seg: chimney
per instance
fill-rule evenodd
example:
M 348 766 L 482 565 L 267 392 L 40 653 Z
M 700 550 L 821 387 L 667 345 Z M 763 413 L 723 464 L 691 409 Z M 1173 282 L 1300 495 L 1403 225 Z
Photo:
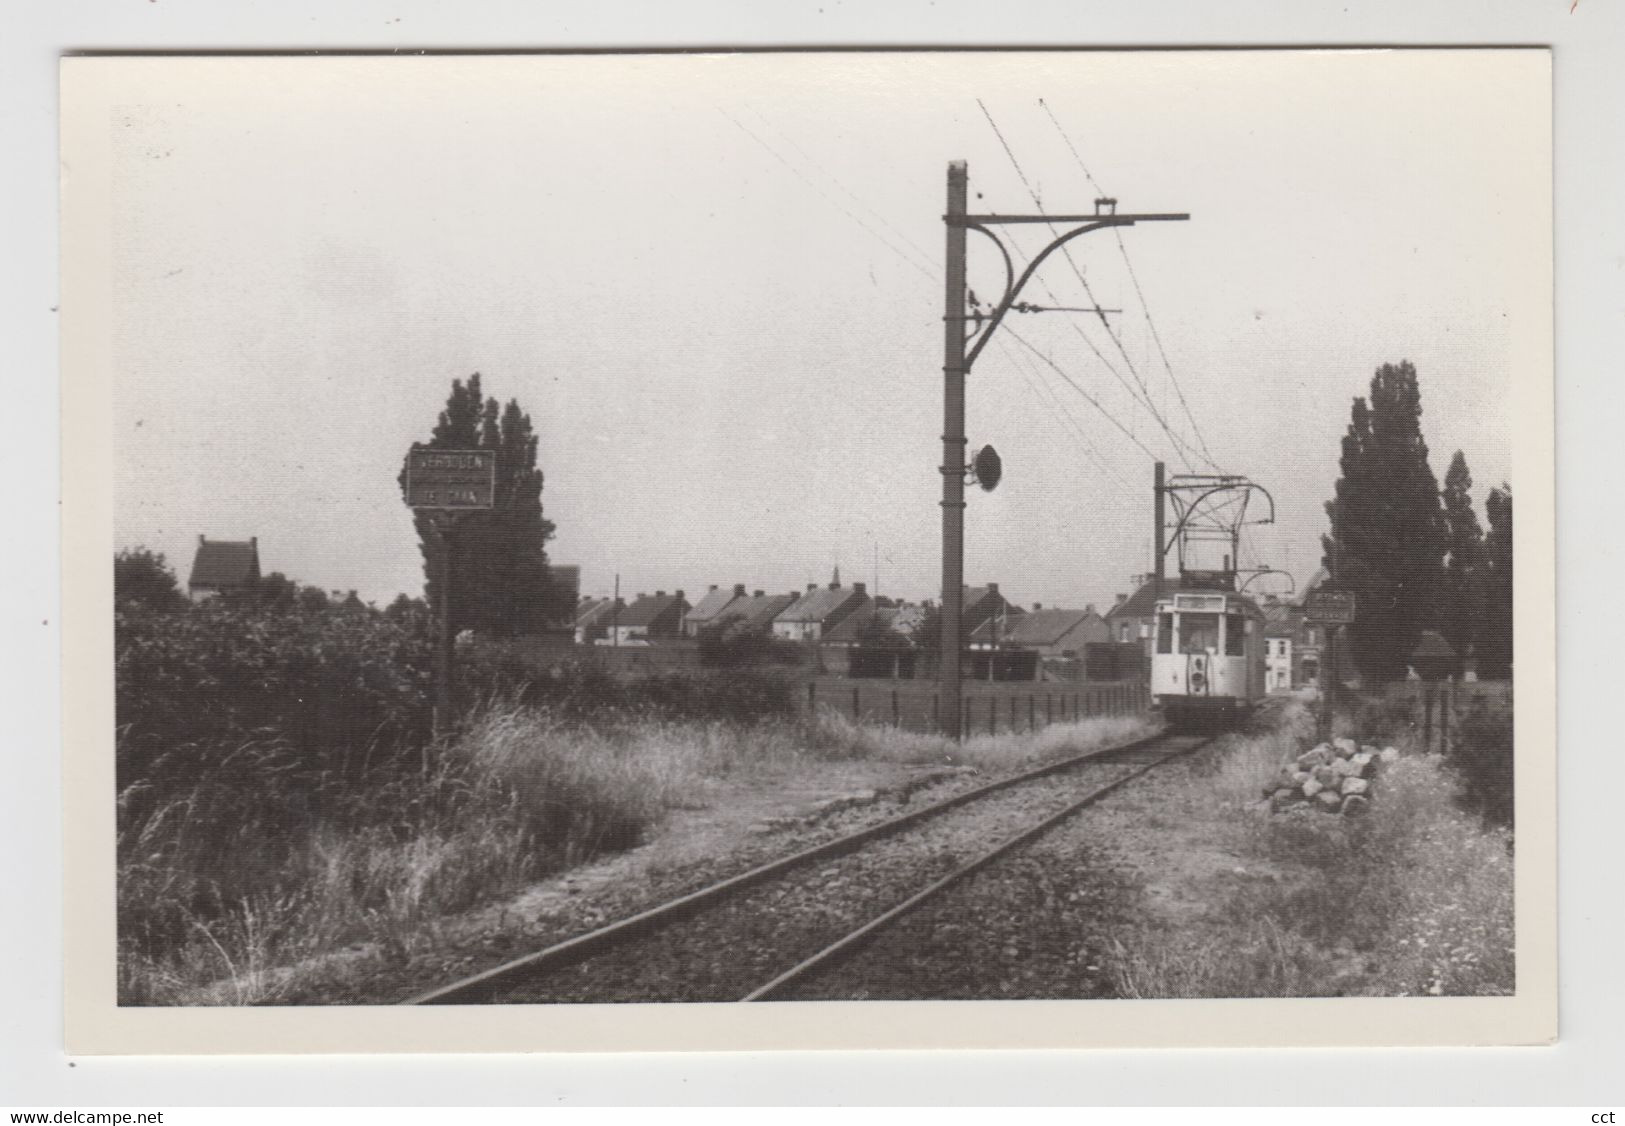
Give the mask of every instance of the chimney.
M 1126 593 L 1116 593 L 1114 596 L 1114 607 L 1120 605 L 1126 601 L 1127 597 Z
M 1035 612 L 1041 611 L 1043 608 L 1042 603 L 1038 602 L 1034 602 L 1032 605 L 1032 610 Z
M 675 591 L 674 597 L 678 600 L 686 602 L 684 589 L 679 589 Z
M 833 591 L 841 589 L 838 581 L 831 581 L 828 586 L 829 590 Z
M 257 549 L 257 536 L 251 536 L 250 540 L 251 546 Z
M 808 583 L 806 589 L 809 593 L 817 590 L 818 588 L 816 583 Z
M 199 533 L 198 540 L 200 545 L 206 543 L 206 535 Z
M 999 587 L 997 582 L 989 582 L 987 586 L 988 591 L 993 594 L 999 594 Z
M 755 590 L 753 593 L 753 597 L 759 599 L 764 597 L 764 590 Z
M 709 584 L 709 592 L 715 592 L 718 588 L 718 584 Z
M 1096 615 L 1096 606 L 1092 603 L 1087 603 L 1084 609 L 1084 613 L 1087 615 Z
M 859 596 L 866 596 L 866 584 L 863 582 L 854 582 L 851 589 Z
M 744 584 L 739 583 L 734 585 L 733 591 L 736 597 L 744 597 L 746 593 L 746 588 Z

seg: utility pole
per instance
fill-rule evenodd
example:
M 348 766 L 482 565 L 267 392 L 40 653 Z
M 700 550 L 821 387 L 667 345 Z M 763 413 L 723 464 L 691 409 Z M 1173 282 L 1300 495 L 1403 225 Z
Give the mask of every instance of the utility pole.
M 1165 464 L 1161 461 L 1157 461 L 1154 466 L 1154 544 L 1155 552 L 1153 568 L 1153 590 L 1154 598 L 1160 598 L 1165 571 L 1165 555 L 1166 549 L 1164 537 L 1166 516 L 1165 503 Z
M 1130 226 L 1142 221 L 1177 221 L 1189 219 L 1189 214 L 1118 214 L 1116 199 L 1097 198 L 1093 214 L 968 214 L 968 175 L 966 161 L 950 161 L 947 170 L 944 342 L 944 415 L 942 475 L 942 592 L 939 711 L 943 734 L 955 739 L 962 737 L 961 625 L 963 616 L 963 544 L 966 474 L 965 392 L 967 374 L 1007 314 L 1012 311 L 1025 284 L 1050 254 L 1078 236 L 1103 228 Z M 1004 294 L 990 315 L 969 309 L 966 275 L 966 231 L 974 230 L 992 242 L 1002 258 L 1006 280 Z M 1068 229 L 1051 240 L 1017 276 L 1009 247 L 994 233 L 997 227 L 1014 224 L 1041 224 Z
M 961 624 L 963 604 L 963 540 L 966 449 L 965 423 L 966 263 L 967 163 L 953 160 L 947 169 L 946 272 L 944 327 L 944 415 L 942 475 L 942 603 L 940 641 L 941 714 L 944 734 L 953 739 L 961 738 L 962 687 L 961 680 Z
M 452 598 L 456 518 L 454 514 L 435 512 L 430 519 L 438 539 L 438 571 L 439 589 L 434 670 L 435 680 L 435 706 L 433 716 L 434 733 L 441 736 L 449 734 L 452 728 L 455 637 L 453 633 Z

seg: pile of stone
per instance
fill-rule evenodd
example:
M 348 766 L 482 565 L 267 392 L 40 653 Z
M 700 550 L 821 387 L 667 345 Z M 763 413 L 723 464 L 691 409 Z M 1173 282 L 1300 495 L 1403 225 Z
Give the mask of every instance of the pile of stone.
M 1324 812 L 1353 816 L 1366 812 L 1373 785 L 1383 768 L 1398 758 L 1399 752 L 1393 747 L 1358 746 L 1353 740 L 1341 738 L 1328 743 L 1322 743 L 1283 765 L 1278 776 L 1262 788 L 1271 810 L 1277 812 L 1306 805 Z

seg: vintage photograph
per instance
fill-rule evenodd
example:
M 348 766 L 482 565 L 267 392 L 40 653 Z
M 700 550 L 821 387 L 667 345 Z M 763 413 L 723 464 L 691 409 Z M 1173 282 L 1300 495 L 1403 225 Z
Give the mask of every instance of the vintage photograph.
M 1549 800 L 1551 676 L 1518 660 L 1552 622 L 1522 569 L 1551 570 L 1551 544 L 1514 539 L 1513 495 L 1548 508 L 1552 433 L 1550 57 L 1540 50 L 726 53 L 385 57 L 87 57 L 64 63 L 65 395 L 82 444 L 106 459 L 90 626 L 110 705 L 69 760 L 99 780 L 91 814 L 111 895 L 93 974 L 119 1010 L 426 1008 L 840 1001 L 1392 1000 L 1409 1014 L 1474 998 L 1527 1003 L 1515 1037 L 1539 1034 L 1552 987 Z

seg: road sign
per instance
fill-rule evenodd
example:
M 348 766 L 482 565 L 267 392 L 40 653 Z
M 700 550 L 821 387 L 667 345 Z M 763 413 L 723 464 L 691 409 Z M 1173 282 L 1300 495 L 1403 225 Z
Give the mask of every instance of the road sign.
M 414 449 L 408 453 L 406 468 L 406 503 L 413 508 L 456 510 L 473 510 L 488 509 L 494 506 L 495 478 L 495 451 L 485 450 Z
M 1313 590 L 1306 596 L 1305 615 L 1307 619 L 1324 624 L 1353 624 L 1356 614 L 1356 597 L 1353 592 L 1339 591 Z

